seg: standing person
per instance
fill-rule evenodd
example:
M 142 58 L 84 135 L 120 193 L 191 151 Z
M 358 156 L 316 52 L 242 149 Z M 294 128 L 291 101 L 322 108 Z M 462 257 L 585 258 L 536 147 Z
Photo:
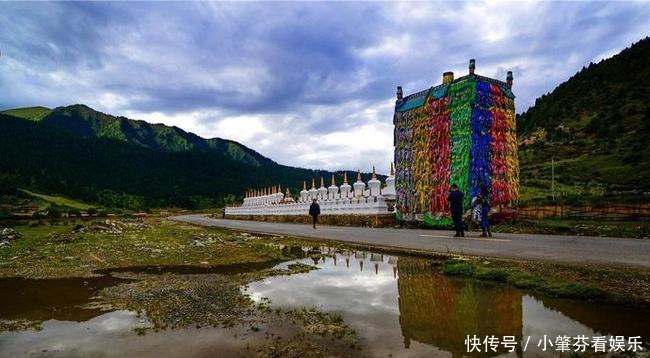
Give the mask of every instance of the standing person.
M 489 213 L 491 208 L 490 203 L 488 190 L 486 184 L 481 184 L 479 197 L 481 208 L 481 218 L 480 222 L 482 231 L 481 237 L 492 237 L 491 230 L 490 232 Z
M 456 184 L 451 184 L 451 190 L 448 197 L 448 201 L 450 205 L 450 209 L 454 226 L 456 233 L 453 237 L 464 237 L 464 226 L 462 218 L 463 210 L 463 199 L 464 195 L 462 191 L 459 190 Z
M 320 208 L 318 202 L 317 204 L 317 199 L 313 199 L 313 201 L 309 209 L 309 215 L 312 217 L 313 229 L 317 229 L 316 228 L 317 219 L 320 214 Z

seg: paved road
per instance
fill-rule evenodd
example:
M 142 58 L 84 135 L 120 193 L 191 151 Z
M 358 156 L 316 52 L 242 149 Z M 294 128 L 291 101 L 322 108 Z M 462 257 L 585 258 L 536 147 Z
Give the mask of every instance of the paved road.
M 204 226 L 214 226 L 250 232 L 269 233 L 324 239 L 378 246 L 435 251 L 433 252 L 464 254 L 489 257 L 525 259 L 538 259 L 558 262 L 638 267 L 650 269 L 650 240 L 642 239 L 609 238 L 573 236 L 519 234 L 494 234 L 494 238 L 480 238 L 477 233 L 471 233 L 463 239 L 453 238 L 453 232 L 449 231 L 412 229 L 374 228 L 327 226 L 319 226 L 315 231 L 310 225 L 236 220 L 213 219 L 200 215 L 173 216 L 173 220 Z

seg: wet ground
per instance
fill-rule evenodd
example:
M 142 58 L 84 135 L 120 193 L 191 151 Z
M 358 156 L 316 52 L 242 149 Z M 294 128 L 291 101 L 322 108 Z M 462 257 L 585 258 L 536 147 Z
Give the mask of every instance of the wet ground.
M 456 356 L 466 354 L 466 334 L 478 335 L 513 336 L 521 343 L 531 336 L 525 355 L 541 354 L 536 342 L 543 337 L 612 335 L 650 337 L 650 310 L 645 307 L 550 298 L 517 289 L 506 285 L 474 280 L 449 278 L 434 270 L 436 262 L 410 257 L 399 257 L 362 251 L 338 251 L 325 247 L 290 247 L 279 245 L 278 249 L 304 258 L 280 263 L 278 269 L 297 263 L 314 265 L 320 269 L 288 276 L 274 276 L 252 283 L 241 289 L 258 303 L 269 304 L 271 308 L 292 308 L 315 307 L 323 311 L 340 313 L 346 322 L 357 332 L 364 354 L 383 357 Z M 97 356 L 106 357 L 161 357 L 256 356 L 256 347 L 276 336 L 289 336 L 295 332 L 295 326 L 279 317 L 274 324 L 255 328 L 236 326 L 228 328 L 205 327 L 146 331 L 144 335 L 138 334 L 152 325 L 148 318 L 126 310 L 106 312 L 87 306 L 102 289 L 132 281 L 107 275 L 98 277 L 45 280 L 33 280 L 14 278 L 0 279 L 0 319 L 6 330 L 7 322 L 23 321 L 41 329 L 20 329 L 0 333 L 0 357 L 77 357 Z M 236 274 L 245 270 L 241 267 L 204 272 L 172 267 L 142 268 L 132 270 L 150 275 L 160 272 L 203 274 Z
M 646 343 L 650 337 L 650 307 L 631 306 L 552 298 L 530 293 L 502 284 L 446 277 L 431 269 L 432 261 L 414 258 L 399 257 L 356 251 L 330 252 L 328 248 L 320 248 L 320 255 L 315 251 L 305 253 L 307 257 L 299 262 L 315 265 L 321 269 L 305 274 L 270 278 L 250 284 L 246 290 L 255 300 L 270 299 L 272 306 L 287 307 L 314 306 L 326 311 L 340 312 L 348 324 L 358 332 L 363 346 L 374 355 L 399 357 L 445 355 L 459 356 L 466 353 L 466 334 L 475 334 L 480 337 L 494 335 L 498 337 L 515 336 L 517 341 L 524 341 L 531 336 L 526 352 L 532 354 L 543 353 L 535 346 L 544 335 L 548 337 L 584 335 L 588 337 L 606 335 L 641 336 Z

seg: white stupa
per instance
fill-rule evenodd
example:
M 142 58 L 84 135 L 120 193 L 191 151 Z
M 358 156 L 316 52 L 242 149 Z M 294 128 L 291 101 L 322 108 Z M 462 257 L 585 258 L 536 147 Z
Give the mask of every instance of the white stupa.
M 344 172 L 344 176 L 343 183 L 340 187 L 340 197 L 343 199 L 350 198 L 351 196 L 351 191 L 352 187 L 348 184 L 347 173 L 348 172 Z
M 300 202 L 306 202 L 308 201 L 309 191 L 307 191 L 306 186 L 306 181 L 303 181 L 303 188 L 301 192 L 300 190 Z
M 308 199 L 310 202 L 315 199 L 317 199 L 318 193 L 318 191 L 315 186 L 315 180 L 316 179 L 312 178 L 312 185 L 310 190 L 309 191 Z
M 385 181 L 386 187 L 384 187 L 381 191 L 381 195 L 387 198 L 388 199 L 395 199 L 396 197 L 395 182 L 395 175 L 393 163 L 391 161 L 390 173 L 388 177 L 387 177 Z
M 328 191 L 324 184 L 324 180 L 322 176 L 321 175 L 320 182 L 320 186 L 318 189 L 318 197 L 316 197 L 320 200 L 324 200 L 327 199 L 327 193 Z
M 340 187 L 336 186 L 334 173 L 333 175 L 332 173 L 331 180 L 331 184 L 329 188 L 328 189 L 328 198 L 329 200 L 333 200 L 338 198 L 338 194 L 339 188 Z
M 375 168 L 373 165 L 372 179 L 368 181 L 368 186 L 370 190 L 370 196 L 375 197 L 380 195 L 380 191 L 381 183 L 377 178 Z
M 354 192 L 354 196 L 357 197 L 362 197 L 365 189 L 366 184 L 362 181 L 361 177 L 360 170 L 358 170 L 357 177 L 357 181 L 353 184 Z

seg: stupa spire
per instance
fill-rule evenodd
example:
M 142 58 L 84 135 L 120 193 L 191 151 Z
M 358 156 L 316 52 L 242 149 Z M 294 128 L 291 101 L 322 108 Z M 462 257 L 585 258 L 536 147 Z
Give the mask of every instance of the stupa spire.
M 321 175 L 320 182 L 320 187 L 324 187 L 324 180 L 322 176 Z
M 348 184 L 347 173 L 348 172 L 344 172 L 344 175 L 343 184 Z
M 303 183 L 303 191 L 306 191 L 306 180 L 304 180 Z
M 375 166 L 373 166 L 372 177 L 372 179 L 376 179 L 376 175 Z
M 390 165 L 390 176 L 394 176 L 395 175 L 393 162 L 391 162 Z
M 358 169 L 357 177 L 357 181 L 360 182 L 361 182 L 361 178 L 360 169 Z
M 312 184 L 311 188 L 314 189 L 315 189 L 315 178 L 312 178 Z
M 335 181 L 335 177 L 334 174 L 332 174 L 331 179 L 331 186 L 335 186 L 336 185 Z

